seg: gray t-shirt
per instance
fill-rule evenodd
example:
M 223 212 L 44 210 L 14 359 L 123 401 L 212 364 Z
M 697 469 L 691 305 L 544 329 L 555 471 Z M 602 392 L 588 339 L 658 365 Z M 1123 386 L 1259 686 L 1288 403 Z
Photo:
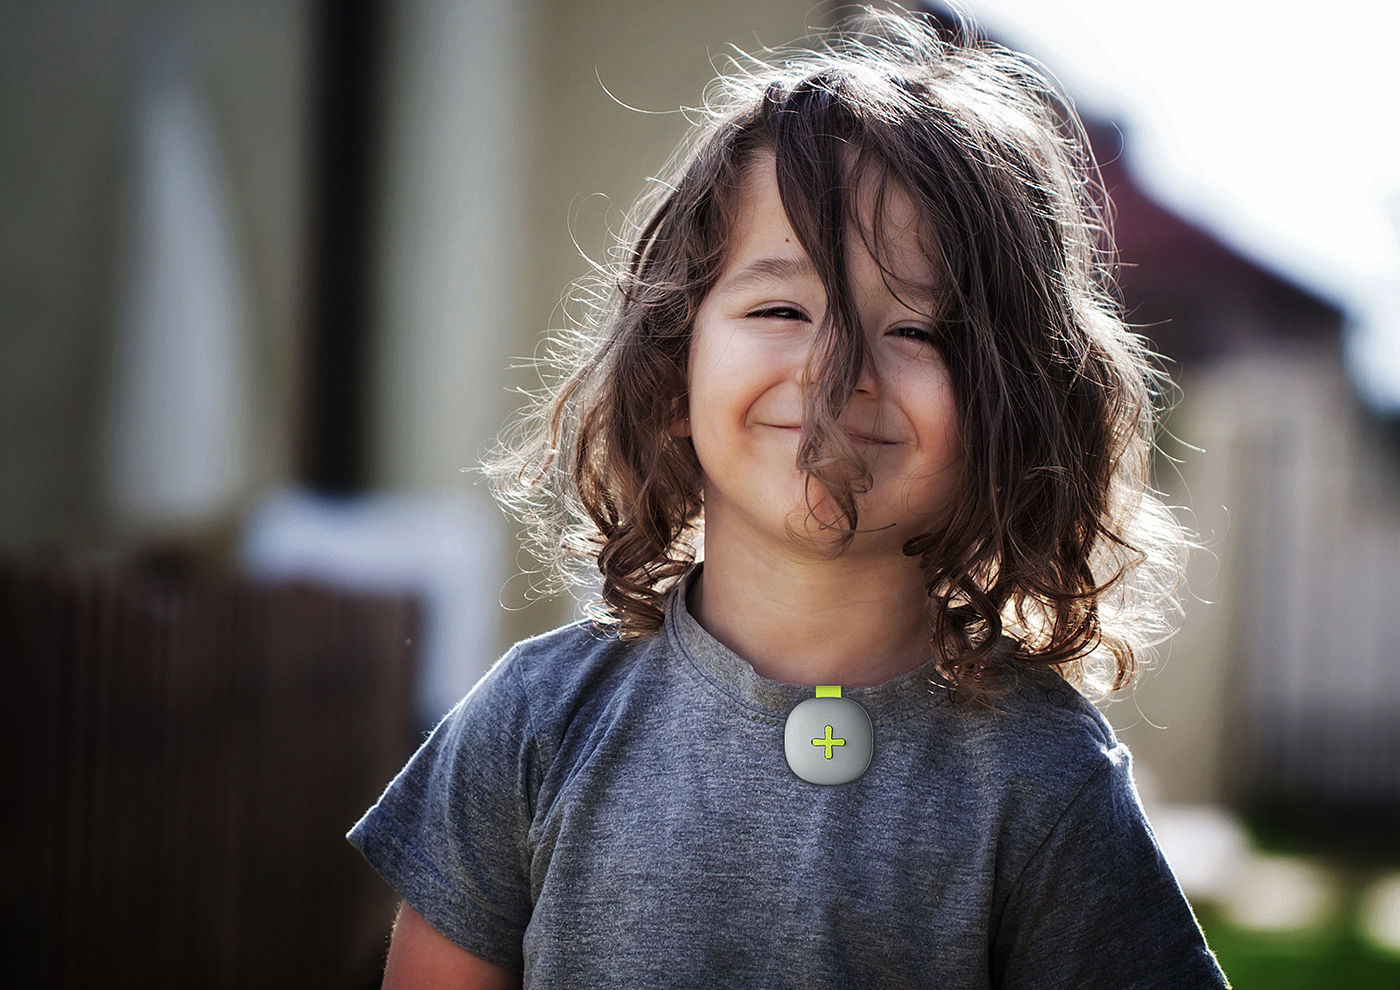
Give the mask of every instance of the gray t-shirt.
M 846 689 L 874 722 L 874 756 L 863 777 L 835 787 L 806 783 L 786 766 L 784 719 L 813 689 L 765 680 L 702 629 L 674 593 L 660 634 L 629 645 L 580 623 L 516 645 L 445 719 L 349 837 L 378 871 L 438 931 L 481 958 L 524 972 L 526 987 L 1017 988 L 1219 988 L 1226 984 L 1150 832 L 1130 779 L 1128 753 L 1096 710 L 1058 676 L 1007 661 L 1009 689 L 991 709 L 953 706 L 927 666 L 876 687 Z

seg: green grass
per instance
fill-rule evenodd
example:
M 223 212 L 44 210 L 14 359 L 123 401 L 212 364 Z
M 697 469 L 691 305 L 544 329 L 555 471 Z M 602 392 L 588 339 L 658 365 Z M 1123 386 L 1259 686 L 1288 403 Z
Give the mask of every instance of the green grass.
M 1327 925 L 1303 932 L 1283 934 L 1250 931 L 1234 924 L 1209 905 L 1197 905 L 1197 915 L 1208 941 L 1235 990 L 1398 990 L 1400 986 L 1400 956 L 1389 954 L 1367 942 L 1356 929 L 1356 910 L 1361 888 L 1359 884 L 1349 884 L 1335 917 Z

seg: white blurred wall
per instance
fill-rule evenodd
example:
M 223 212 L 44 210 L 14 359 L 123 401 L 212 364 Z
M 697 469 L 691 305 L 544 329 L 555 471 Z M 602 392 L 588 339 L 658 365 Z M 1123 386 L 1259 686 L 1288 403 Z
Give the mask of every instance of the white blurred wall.
M 1131 697 L 1114 702 L 1109 713 L 1164 800 L 1181 803 L 1220 802 L 1239 796 L 1243 786 L 1389 804 L 1400 799 L 1397 748 L 1400 737 L 1400 528 L 1400 448 L 1365 416 L 1335 349 L 1294 348 L 1240 355 L 1182 376 L 1185 400 L 1169 425 L 1176 436 L 1200 449 L 1185 451 L 1179 474 L 1164 479 L 1176 500 L 1194 507 L 1188 518 L 1204 545 L 1191 558 L 1185 625 Z

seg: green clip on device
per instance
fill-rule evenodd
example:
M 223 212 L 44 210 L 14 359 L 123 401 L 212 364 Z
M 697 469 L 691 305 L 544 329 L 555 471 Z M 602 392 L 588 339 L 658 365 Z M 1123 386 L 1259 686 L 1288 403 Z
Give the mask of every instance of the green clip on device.
M 868 713 L 855 701 L 843 697 L 840 686 L 817 686 L 814 698 L 803 700 L 791 712 L 785 725 L 785 753 L 789 766 L 798 777 L 813 784 L 832 785 L 850 782 L 861 776 L 869 765 L 873 751 L 873 728 Z

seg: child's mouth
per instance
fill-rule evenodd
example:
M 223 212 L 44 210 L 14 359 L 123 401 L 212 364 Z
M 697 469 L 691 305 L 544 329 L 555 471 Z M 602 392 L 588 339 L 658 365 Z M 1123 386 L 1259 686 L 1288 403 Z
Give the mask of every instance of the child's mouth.
M 845 430 L 844 433 L 848 440 L 857 446 L 870 447 L 897 446 L 899 441 L 884 438 L 853 430 Z M 795 435 L 801 435 L 801 425 L 774 424 L 764 424 L 773 429 Z

